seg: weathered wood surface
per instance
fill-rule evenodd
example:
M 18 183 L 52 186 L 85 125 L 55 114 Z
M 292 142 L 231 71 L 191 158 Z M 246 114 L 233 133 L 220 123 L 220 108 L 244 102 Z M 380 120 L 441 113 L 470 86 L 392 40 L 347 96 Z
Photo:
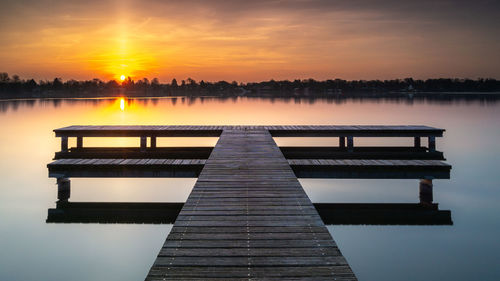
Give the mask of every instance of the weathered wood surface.
M 289 165 L 300 166 L 342 166 L 340 167 L 349 166 L 376 167 L 383 167 L 385 166 L 394 167 L 451 167 L 450 165 L 438 160 L 386 160 L 364 159 L 288 159 Z
M 71 147 L 68 152 L 56 152 L 54 159 L 78 158 L 83 159 L 97 158 L 106 159 L 118 158 L 133 159 L 153 158 L 156 159 L 208 159 L 213 147 L 157 147 L 155 148 L 149 147 L 141 151 L 140 147 L 93 147 L 79 148 Z
M 287 159 L 297 178 L 349 178 L 382 179 L 394 178 L 395 179 L 420 179 L 424 178 L 439 179 L 450 179 L 451 165 L 445 163 L 437 160 L 397 160 L 353 159 Z
M 214 277 L 220 280 L 332 280 L 356 280 L 355 276 L 333 240 L 283 155 L 274 142 L 270 133 L 256 126 L 252 128 L 225 128 L 176 221 L 146 279 L 151 280 L 209 280 Z M 228 207 L 236 208 L 244 213 L 231 213 L 226 210 L 207 212 L 206 208 Z M 275 206 L 287 208 L 288 214 L 276 213 L 272 211 Z
M 341 137 L 345 136 L 362 137 L 381 137 L 385 136 L 400 137 L 430 137 L 428 136 L 440 137 L 443 135 L 444 129 L 435 128 L 427 126 L 417 125 L 404 125 L 400 126 L 390 125 L 383 126 L 367 125 L 352 126 L 338 125 L 323 125 L 307 126 L 303 125 L 275 126 L 247 126 L 243 125 L 239 126 L 187 126 L 184 125 L 180 126 L 71 126 L 53 130 L 58 137 L 64 136 L 69 137 L 88 136 L 96 136 L 100 137 L 105 136 L 135 136 L 182 137 L 195 136 L 206 137 L 210 136 L 215 137 L 219 136 L 223 130 L 267 130 L 275 137 L 303 137 L 307 136 L 316 137 Z
M 438 160 L 399 160 L 349 159 L 287 159 L 297 178 L 428 178 L 449 178 L 451 166 Z M 203 159 L 158 159 L 154 158 L 130 159 L 71 158 L 67 159 L 60 159 L 48 164 L 49 172 L 49 177 L 179 177 L 198 177 L 207 160 Z M 245 173 L 240 170 L 226 169 L 228 174 Z M 226 162 L 221 166 L 231 167 L 238 164 Z M 268 173 L 271 177 L 275 171 L 269 169 Z
M 155 159 L 157 158 L 150 159 L 146 158 L 130 159 L 104 159 L 98 158 L 82 159 L 76 158 L 78 159 L 69 158 L 71 159 L 60 159 L 48 164 L 49 167 L 62 166 L 70 167 L 71 166 L 81 167 L 86 166 L 96 166 L 100 167 L 111 166 L 135 166 L 133 165 L 142 166 L 156 166 L 154 165 L 162 166 L 177 165 L 175 166 L 194 165 L 204 165 L 206 161 L 205 159 Z
M 345 145 L 340 147 L 332 146 L 281 146 L 280 148 L 286 159 L 396 159 L 403 160 L 407 159 L 418 160 L 446 160 L 444 157 L 443 152 L 438 151 L 430 152 L 424 147 L 413 147 L 395 146 L 391 147 L 383 146 L 366 146 L 354 147 L 351 152 L 346 149 Z
M 65 177 L 69 178 L 78 177 L 176 177 L 189 178 L 198 177 L 205 163 L 206 159 L 151 159 L 147 158 L 143 159 L 102 159 L 98 158 L 82 159 L 60 159 L 48 164 L 49 173 L 49 177 L 54 177 L 58 178 Z

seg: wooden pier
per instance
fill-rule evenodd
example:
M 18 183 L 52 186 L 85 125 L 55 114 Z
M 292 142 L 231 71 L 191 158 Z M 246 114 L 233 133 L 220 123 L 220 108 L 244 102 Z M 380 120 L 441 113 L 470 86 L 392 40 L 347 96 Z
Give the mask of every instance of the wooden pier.
M 317 211 L 300 184 L 297 177 L 368 178 L 449 178 L 450 166 L 440 161 L 444 157 L 435 150 L 435 137 L 441 137 L 444 130 L 423 126 L 72 126 L 56 130 L 56 135 L 62 138 L 61 151 L 54 162 L 48 165 L 49 175 L 61 181 L 60 189 L 69 191 L 69 184 L 64 179 L 72 177 L 198 177 L 196 184 L 175 220 L 173 227 L 148 274 L 145 280 L 357 280 L 349 265 L 338 248 Z M 273 136 L 339 137 L 339 143 L 335 151 L 330 151 L 333 159 L 304 159 L 287 159 L 273 140 Z M 156 148 L 156 137 L 219 136 L 218 142 L 210 152 L 208 158 L 176 159 L 165 158 L 166 152 L 160 158 L 152 157 Z M 374 159 L 374 154 L 367 153 L 367 159 L 363 159 L 363 150 L 355 150 L 353 137 L 387 137 L 414 137 L 414 146 L 411 150 L 393 151 L 399 156 L 394 159 Z M 121 137 L 125 136 L 142 138 L 139 151 L 131 150 L 127 152 L 107 151 L 105 159 L 96 157 L 98 150 L 84 150 L 82 138 L 98 136 Z M 77 147 L 69 149 L 68 137 L 77 137 Z M 420 137 L 428 137 L 429 148 L 421 148 Z M 195 152 L 184 151 L 184 156 L 196 156 Z M 414 159 L 403 154 L 421 155 Z M 207 155 L 207 151 L 197 148 L 201 154 Z M 69 198 L 69 194 L 60 198 L 63 202 Z M 290 153 L 305 154 L 296 150 Z M 146 139 L 151 138 L 149 148 Z

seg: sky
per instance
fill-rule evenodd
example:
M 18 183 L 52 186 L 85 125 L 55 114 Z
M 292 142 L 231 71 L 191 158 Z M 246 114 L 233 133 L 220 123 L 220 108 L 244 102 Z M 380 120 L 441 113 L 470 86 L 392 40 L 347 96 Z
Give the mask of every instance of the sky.
M 122 74 L 136 79 L 157 77 L 162 82 L 168 82 L 173 78 L 212 81 L 222 80 L 248 82 L 252 81 L 314 78 L 320 80 L 338 78 L 350 80 L 359 79 L 389 79 L 411 77 L 419 79 L 447 77 L 460 78 L 500 78 L 500 2 L 487 0 L 466 1 L 462 0 L 291 0 L 287 1 L 271 0 L 194 0 L 172 1 L 151 0 L 135 1 L 82 0 L 72 1 L 48 0 L 0 0 L 0 71 L 38 80 L 55 78 L 83 80 L 98 78 L 103 80 L 118 79 Z

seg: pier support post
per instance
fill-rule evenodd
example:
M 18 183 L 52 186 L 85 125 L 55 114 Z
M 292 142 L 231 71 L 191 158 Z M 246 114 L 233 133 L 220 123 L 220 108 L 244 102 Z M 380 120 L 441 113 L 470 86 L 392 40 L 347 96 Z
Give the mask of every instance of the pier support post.
M 416 148 L 420 148 L 421 146 L 421 138 L 419 137 L 414 137 L 414 147 Z
M 420 180 L 419 189 L 419 194 L 420 204 L 425 205 L 423 206 L 428 206 L 432 205 L 433 199 L 433 186 L 432 179 L 422 179 Z
M 151 139 L 150 147 L 152 148 L 156 148 L 156 136 L 152 136 Z
M 429 152 L 434 152 L 436 151 L 436 147 L 435 138 L 434 136 L 429 136 L 428 139 L 428 146 Z
M 341 148 L 345 148 L 345 137 L 341 136 L 340 138 L 339 136 L 339 147 Z
M 79 136 L 78 138 L 77 136 L 77 148 L 79 148 L 79 149 L 83 148 L 83 137 Z
M 70 189 L 71 183 L 69 178 L 57 178 L 58 192 L 58 200 L 63 201 L 68 201 L 68 200 L 70 197 Z
M 347 139 L 347 144 L 348 152 L 353 152 L 353 136 L 348 136 Z
M 141 136 L 140 141 L 140 149 L 141 151 L 145 151 L 147 147 L 147 137 L 143 136 Z
M 63 136 L 62 138 L 61 136 L 61 151 L 66 152 L 68 151 L 68 138 L 67 136 Z

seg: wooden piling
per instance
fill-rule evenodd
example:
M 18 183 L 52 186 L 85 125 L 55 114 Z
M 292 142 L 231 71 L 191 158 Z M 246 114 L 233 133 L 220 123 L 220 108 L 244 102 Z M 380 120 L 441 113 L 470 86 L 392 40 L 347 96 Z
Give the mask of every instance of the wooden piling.
M 428 139 L 428 148 L 430 152 L 432 152 L 436 151 L 436 147 L 435 138 L 434 136 L 429 136 Z
M 68 138 L 67 136 L 63 136 L 62 138 L 61 136 L 61 151 L 66 152 L 68 151 Z
M 419 137 L 414 137 L 414 147 L 416 148 L 420 148 L 421 146 L 421 138 Z
M 145 136 L 141 136 L 140 139 L 140 147 L 141 151 L 145 151 L 147 147 L 147 137 Z
M 78 138 L 77 136 L 77 148 L 83 148 L 83 137 L 79 136 Z
M 353 136 L 348 136 L 347 139 L 347 147 L 349 152 L 353 152 L 353 147 L 354 143 L 353 140 Z
M 341 148 L 345 148 L 345 137 L 341 136 L 340 138 L 339 136 L 339 147 Z

